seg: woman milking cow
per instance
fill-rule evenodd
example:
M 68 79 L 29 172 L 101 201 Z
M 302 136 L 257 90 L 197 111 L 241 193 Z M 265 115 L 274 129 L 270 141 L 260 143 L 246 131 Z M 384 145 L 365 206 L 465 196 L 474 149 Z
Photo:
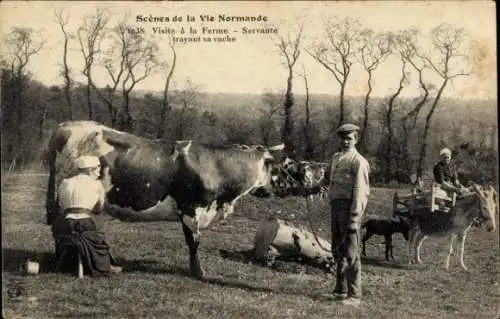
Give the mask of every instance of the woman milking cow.
M 99 179 L 101 165 L 98 157 L 92 156 L 82 156 L 75 159 L 74 164 L 78 171 L 76 175 L 62 181 L 57 191 L 57 201 L 61 212 L 52 223 L 52 232 L 56 242 L 56 261 L 60 262 L 63 257 L 65 247 L 69 242 L 76 247 L 81 258 L 85 272 L 92 276 L 99 276 L 120 273 L 122 267 L 115 266 L 114 261 L 109 251 L 109 246 L 103 233 L 97 229 L 93 216 L 101 213 L 105 200 L 105 190 Z

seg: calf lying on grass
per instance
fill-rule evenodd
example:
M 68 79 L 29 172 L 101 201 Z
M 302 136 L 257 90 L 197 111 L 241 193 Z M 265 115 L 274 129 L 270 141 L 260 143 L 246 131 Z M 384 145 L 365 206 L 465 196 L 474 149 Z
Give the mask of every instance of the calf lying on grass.
M 385 238 L 385 259 L 389 262 L 389 254 L 392 260 L 394 260 L 393 254 L 392 237 L 393 233 L 401 233 L 404 237 L 407 242 L 409 238 L 409 222 L 404 217 L 394 216 L 390 218 L 375 216 L 370 216 L 363 222 L 362 229 L 366 228 L 366 232 L 362 240 L 363 245 L 362 250 L 363 256 L 366 256 L 365 243 L 374 235 L 383 235 Z

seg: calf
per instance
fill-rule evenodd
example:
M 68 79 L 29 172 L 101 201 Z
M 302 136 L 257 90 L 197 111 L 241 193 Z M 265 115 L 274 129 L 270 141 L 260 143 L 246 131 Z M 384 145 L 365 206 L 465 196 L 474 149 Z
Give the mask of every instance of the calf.
M 363 222 L 362 229 L 366 227 L 366 232 L 362 240 L 362 244 L 363 246 L 362 250 L 363 256 L 366 256 L 365 247 L 365 243 L 374 235 L 381 235 L 385 237 L 385 259 L 389 262 L 389 255 L 393 261 L 394 259 L 393 255 L 392 236 L 395 233 L 401 233 L 404 237 L 406 241 L 408 241 L 409 235 L 409 223 L 404 217 L 394 216 L 389 219 L 384 217 L 374 216 L 370 216 Z

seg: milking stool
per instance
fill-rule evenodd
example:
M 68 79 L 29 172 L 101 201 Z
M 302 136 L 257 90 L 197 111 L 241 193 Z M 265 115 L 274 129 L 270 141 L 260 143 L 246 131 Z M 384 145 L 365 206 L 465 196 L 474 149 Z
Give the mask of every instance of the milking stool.
M 83 266 L 82 257 L 77 247 L 74 242 L 74 236 L 79 236 L 76 234 L 71 234 L 69 235 L 56 235 L 55 238 L 56 254 L 55 252 L 56 257 L 56 261 L 55 270 L 56 272 L 60 271 L 66 257 L 72 257 L 76 255 L 77 259 L 77 275 L 80 279 L 84 277 L 84 270 Z

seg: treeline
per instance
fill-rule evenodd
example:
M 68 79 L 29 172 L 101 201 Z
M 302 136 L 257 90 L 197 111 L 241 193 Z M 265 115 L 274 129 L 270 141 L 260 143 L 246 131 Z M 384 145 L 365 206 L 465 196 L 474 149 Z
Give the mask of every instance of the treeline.
M 358 148 L 371 162 L 373 182 L 408 182 L 413 174 L 424 178 L 437 159 L 438 150 L 444 146 L 454 149 L 462 179 L 497 181 L 497 120 L 496 101 L 444 99 L 455 78 L 468 78 L 489 65 L 471 57 L 488 52 L 486 48 L 468 38 L 464 29 L 445 24 L 434 27 L 427 35 L 415 28 L 375 33 L 357 19 L 332 16 L 325 20 L 324 30 L 326 37 L 320 41 L 311 41 L 306 35 L 303 24 L 290 28 L 288 36 L 277 35 L 275 44 L 286 72 L 283 82 L 283 92 L 266 92 L 261 95 L 222 95 L 206 94 L 193 82 L 178 83 L 176 71 L 177 59 L 183 59 L 172 42 L 168 42 L 169 50 L 160 49 L 156 40 L 145 35 L 128 32 L 128 16 L 118 17 L 103 8 L 82 18 L 77 28 L 69 28 L 69 14 L 65 11 L 54 12 L 61 39 L 59 74 L 64 81 L 63 85 L 48 87 L 33 80 L 30 72 L 32 57 L 44 49 L 45 40 L 37 31 L 24 27 L 13 27 L 4 40 L 6 53 L 0 57 L 2 100 L 2 168 L 38 163 L 43 166 L 44 149 L 50 131 L 61 121 L 85 119 L 95 120 L 114 128 L 150 138 L 194 139 L 209 143 L 285 144 L 285 155 L 298 159 L 327 161 L 337 147 L 335 133 L 337 127 L 348 121 L 357 123 L 361 127 Z M 332 87 L 340 89 L 332 97 L 309 94 L 308 71 L 302 62 L 305 57 L 322 66 L 331 76 Z M 399 63 L 390 70 L 398 74 L 399 82 L 388 90 L 385 98 L 373 97 L 373 85 L 384 72 L 377 72 L 390 59 Z M 161 92 L 140 93 L 137 85 L 154 74 L 160 74 L 163 82 Z M 345 93 L 354 78 L 353 73 L 366 75 L 366 91 L 358 98 Z M 418 96 L 409 100 L 403 97 L 409 85 L 418 87 Z M 80 53 L 82 61 L 68 59 L 68 53 L 72 49 Z M 298 86 L 305 87 L 305 95 L 294 94 Z M 426 38 L 432 44 L 424 51 Z
M 212 144 L 244 143 L 249 144 L 275 144 L 281 142 L 283 126 L 283 95 L 269 92 L 259 95 L 210 94 L 201 92 L 191 87 L 183 90 L 173 90 L 171 94 L 171 109 L 168 113 L 166 124 L 162 128 L 166 137 L 174 139 L 193 139 Z M 5 69 L 2 73 L 2 168 L 6 169 L 14 163 L 17 168 L 32 164 L 44 166 L 44 154 L 49 136 L 57 124 L 69 118 L 64 88 L 57 86 L 46 86 L 30 79 L 25 82 L 22 105 L 17 105 L 13 80 Z M 462 178 L 480 181 L 496 181 L 497 167 L 497 129 L 495 101 L 489 100 L 464 101 L 444 99 L 442 108 L 437 111 L 433 125 L 428 157 L 424 165 L 429 175 L 439 149 L 445 146 L 454 149 Z M 388 98 L 373 99 L 372 115 L 366 133 L 367 143 L 364 152 L 371 164 L 373 182 L 408 182 L 415 169 L 423 125 L 418 125 L 409 137 L 405 137 L 402 126 L 396 127 L 391 142 L 395 152 L 391 155 L 389 167 L 384 166 L 387 140 L 384 124 Z M 310 106 L 309 125 L 306 124 L 305 96 L 295 96 L 296 109 L 294 121 L 295 129 L 292 139 L 296 149 L 292 157 L 325 162 L 337 149 L 335 136 L 331 133 L 335 126 L 330 120 L 339 109 L 331 104 L 332 96 L 309 95 Z M 131 96 L 131 113 L 134 125 L 133 133 L 150 138 L 157 138 L 162 108 L 162 94 L 140 92 Z M 88 120 L 88 112 L 85 85 L 75 87 L 69 92 L 73 105 L 73 120 Z M 112 121 L 105 103 L 92 93 L 93 120 L 111 126 Z M 359 123 L 363 120 L 361 97 L 346 97 L 347 120 Z M 400 98 L 396 106 L 395 119 L 402 117 L 413 100 Z M 121 95 L 115 95 L 115 100 L 119 102 Z M 410 158 L 402 156 L 410 153 Z

